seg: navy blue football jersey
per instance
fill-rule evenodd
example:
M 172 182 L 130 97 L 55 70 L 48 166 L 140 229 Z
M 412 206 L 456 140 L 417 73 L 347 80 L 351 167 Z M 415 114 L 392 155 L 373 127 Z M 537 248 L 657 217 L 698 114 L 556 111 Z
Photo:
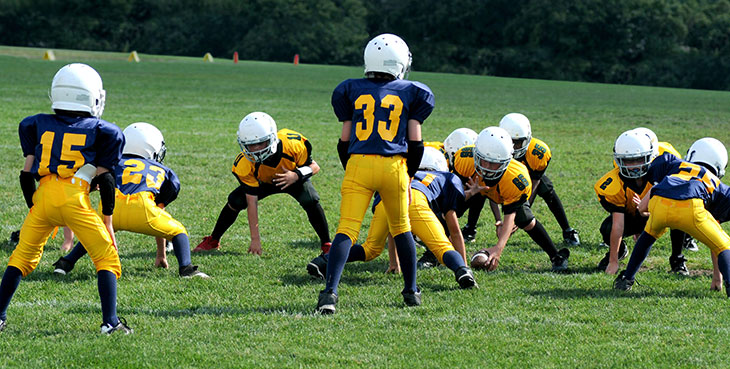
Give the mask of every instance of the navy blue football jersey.
M 411 188 L 423 193 L 426 197 L 429 203 L 431 210 L 440 217 L 452 209 L 456 212 L 457 217 L 461 216 L 465 210 L 465 195 L 462 183 L 458 176 L 452 173 L 447 172 L 429 171 L 418 171 L 411 182 Z M 376 192 L 373 206 L 373 210 L 381 200 L 380 196 Z
M 132 155 L 124 155 L 115 170 L 117 187 L 123 194 L 127 195 L 147 191 L 151 192 L 155 195 L 158 195 L 163 185 L 169 186 L 170 190 L 174 192 L 174 197 L 179 193 L 180 187 L 180 181 L 174 171 L 158 162 L 150 159 L 147 159 Z
M 720 183 L 713 193 L 709 201 L 706 203 L 705 207 L 713 216 L 720 223 L 726 222 L 730 220 L 730 186 Z
M 647 180 L 654 185 L 651 191 L 651 196 L 656 195 L 671 199 L 680 200 L 699 198 L 707 202 L 721 181 L 707 169 L 699 165 L 682 160 L 671 154 L 665 153 L 652 161 L 647 174 Z
M 123 145 L 125 141 L 121 130 L 115 125 L 101 119 L 92 117 L 74 117 L 51 114 L 40 114 L 26 117 L 19 125 L 19 130 L 20 141 L 24 156 L 34 155 L 36 159 L 30 171 L 38 178 L 51 174 L 56 174 L 64 179 L 73 176 L 79 168 L 88 163 L 113 170 L 120 160 Z
M 434 96 L 430 89 L 422 83 L 405 80 L 374 80 L 365 78 L 363 79 L 348 79 L 339 84 L 333 92 L 331 102 L 336 116 L 341 122 L 353 121 L 349 149 L 349 154 L 373 154 L 387 156 L 407 153 L 407 123 L 411 118 L 423 123 L 433 110 L 434 106 Z

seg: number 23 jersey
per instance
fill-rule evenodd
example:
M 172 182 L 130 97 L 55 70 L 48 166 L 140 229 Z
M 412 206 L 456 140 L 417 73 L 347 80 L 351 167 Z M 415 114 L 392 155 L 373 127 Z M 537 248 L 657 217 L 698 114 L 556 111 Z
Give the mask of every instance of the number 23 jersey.
M 174 171 L 158 162 L 150 159 L 147 159 L 132 155 L 123 155 L 121 160 L 115 171 L 117 187 L 120 192 L 126 195 L 147 191 L 152 193 L 156 196 L 160 194 L 160 190 L 163 184 L 173 192 L 175 198 L 180 191 L 180 181 Z
M 389 156 L 407 153 L 407 123 L 411 118 L 423 123 L 431 113 L 434 107 L 434 96 L 430 89 L 422 83 L 405 80 L 349 79 L 340 83 L 333 92 L 331 102 L 336 116 L 341 122 L 352 121 L 349 150 L 349 154 L 372 154 Z

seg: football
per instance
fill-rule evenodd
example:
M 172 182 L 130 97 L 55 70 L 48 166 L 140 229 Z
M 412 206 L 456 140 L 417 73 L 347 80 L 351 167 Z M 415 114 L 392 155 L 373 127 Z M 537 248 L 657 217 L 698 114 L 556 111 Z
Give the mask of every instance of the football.
M 486 249 L 482 249 L 476 253 L 472 256 L 470 264 L 473 269 L 486 269 L 490 254 L 489 253 Z

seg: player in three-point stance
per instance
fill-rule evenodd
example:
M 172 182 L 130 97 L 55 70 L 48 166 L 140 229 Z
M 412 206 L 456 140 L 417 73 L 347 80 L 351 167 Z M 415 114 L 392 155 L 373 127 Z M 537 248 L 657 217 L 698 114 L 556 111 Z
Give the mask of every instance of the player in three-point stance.
M 262 250 L 258 220 L 258 201 L 273 194 L 286 193 L 293 197 L 306 212 L 310 223 L 319 237 L 322 251 L 326 253 L 329 249 L 330 243 L 329 229 L 324 211 L 319 202 L 320 198 L 310 179 L 315 174 L 319 172 L 320 166 L 311 158 L 312 146 L 304 136 L 292 130 L 282 129 L 278 131 L 274 119 L 265 112 L 253 112 L 244 117 L 240 122 L 237 135 L 241 151 L 233 163 L 232 172 L 241 185 L 229 194 L 227 203 L 222 209 L 212 233 L 204 239 L 192 252 L 199 252 L 219 249 L 221 237 L 235 221 L 242 210 L 246 209 L 248 218 L 251 239 L 248 252 L 261 256 Z
M 122 230 L 154 236 L 157 242 L 157 252 L 155 266 L 168 268 L 165 248 L 167 240 L 171 240 L 179 266 L 178 272 L 181 277 L 192 277 L 209 278 L 206 274 L 201 272 L 191 263 L 189 241 L 186 228 L 163 209 L 177 198 L 180 188 L 180 182 L 174 171 L 162 164 L 167 150 L 162 133 L 154 126 L 148 123 L 138 122 L 130 125 L 123 131 L 125 142 L 122 158 L 115 170 L 116 192 L 116 205 L 113 220 L 113 226 L 116 231 Z M 54 263 L 55 273 L 66 275 L 72 270 L 75 264 L 87 252 L 80 241 L 71 252 Z
M 133 333 L 125 321 L 116 315 L 116 294 L 117 280 L 122 272 L 113 231 L 112 218 L 114 207 L 115 178 L 112 174 L 121 157 L 125 138 L 118 127 L 101 119 L 105 101 L 105 94 L 100 76 L 91 66 L 76 63 L 64 66 L 54 76 L 50 95 L 55 114 L 38 114 L 26 118 L 19 124 L 19 133 L 25 164 L 20 174 L 20 183 L 26 202 L 30 209 L 21 229 L 18 244 L 11 255 L 0 285 L 0 331 L 5 325 L 8 305 L 22 278 L 32 272 L 39 263 L 47 239 L 56 226 L 68 226 L 86 247 L 96 268 L 103 321 L 101 328 L 103 335 L 115 332 Z M 89 196 L 92 180 L 99 187 L 103 217 L 99 217 L 91 207 Z M 36 190 L 36 180 L 41 182 Z
M 418 168 L 423 152 L 421 125 L 434 109 L 434 97 L 427 85 L 403 79 L 411 65 L 411 55 L 407 45 L 400 37 L 390 34 L 382 34 L 372 39 L 365 48 L 364 59 L 366 78 L 345 80 L 337 86 L 332 95 L 332 104 L 336 116 L 342 123 L 341 139 L 338 144 L 338 150 L 345 172 L 341 188 L 340 222 L 329 255 L 326 276 L 326 287 L 319 294 L 316 311 L 323 314 L 333 314 L 338 299 L 337 288 L 352 245 L 357 241 L 362 221 L 374 193 L 379 192 L 387 216 L 389 232 L 394 238 L 401 265 L 404 282 L 402 293 L 406 306 L 421 305 L 421 292 L 416 283 L 416 252 L 408 215 L 409 183 Z

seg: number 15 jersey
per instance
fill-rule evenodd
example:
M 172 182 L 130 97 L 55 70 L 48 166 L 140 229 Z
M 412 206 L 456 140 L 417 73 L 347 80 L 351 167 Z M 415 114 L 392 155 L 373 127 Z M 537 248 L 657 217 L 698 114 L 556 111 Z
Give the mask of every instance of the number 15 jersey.
M 373 154 L 385 156 L 390 156 L 407 153 L 407 123 L 411 118 L 423 123 L 431 113 L 434 107 L 434 96 L 430 89 L 422 83 L 405 80 L 382 80 L 365 78 L 363 79 L 349 79 L 344 81 L 337 86 L 333 93 L 331 102 L 336 116 L 342 122 L 352 120 L 349 150 L 349 154 Z

